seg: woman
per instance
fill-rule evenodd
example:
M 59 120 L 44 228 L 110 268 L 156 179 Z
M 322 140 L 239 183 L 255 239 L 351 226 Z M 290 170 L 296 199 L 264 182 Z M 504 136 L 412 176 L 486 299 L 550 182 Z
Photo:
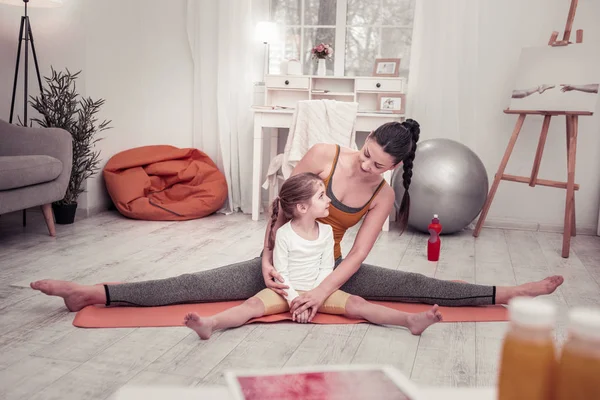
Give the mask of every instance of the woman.
M 535 296 L 552 293 L 563 281 L 562 276 L 553 276 L 540 281 L 512 287 L 501 287 L 469 284 L 440 280 L 417 274 L 362 264 L 376 240 L 384 222 L 394 206 L 394 191 L 382 177 L 383 173 L 402 165 L 405 192 L 397 217 L 402 227 L 406 227 L 410 204 L 409 189 L 420 128 L 416 121 L 409 119 L 402 123 L 394 122 L 384 124 L 370 134 L 361 150 L 357 151 L 326 144 L 318 144 L 311 148 L 294 169 L 293 175 L 303 172 L 313 172 L 324 180 L 331 203 L 329 216 L 319 221 L 332 226 L 335 242 L 334 252 L 337 267 L 315 288 L 295 298 L 290 307 L 290 312 L 299 314 L 310 309 L 310 320 L 328 297 L 338 289 L 371 300 L 383 300 L 437 304 L 444 306 L 468 306 L 506 304 L 510 298 L 520 295 Z M 48 294 L 62 297 L 69 311 L 77 311 L 90 304 L 153 306 L 195 302 L 208 302 L 247 299 L 267 287 L 285 297 L 287 287 L 273 266 L 272 252 L 268 247 L 269 227 L 267 226 L 262 257 L 211 270 L 164 279 L 115 285 L 87 286 L 65 281 L 45 280 L 31 283 L 32 288 Z M 346 258 L 341 257 L 340 243 L 346 230 L 364 218 L 352 248 Z M 278 219 L 276 228 L 282 225 L 282 220 Z

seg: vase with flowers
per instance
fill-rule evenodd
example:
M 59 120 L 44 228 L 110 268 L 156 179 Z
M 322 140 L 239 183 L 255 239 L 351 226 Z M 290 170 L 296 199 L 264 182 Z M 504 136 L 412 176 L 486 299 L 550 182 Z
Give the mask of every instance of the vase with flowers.
M 317 73 L 318 76 L 326 76 L 326 60 L 332 58 L 333 54 L 333 48 L 330 44 L 320 43 L 312 48 L 311 52 L 312 54 L 312 58 L 317 60 L 318 64 Z

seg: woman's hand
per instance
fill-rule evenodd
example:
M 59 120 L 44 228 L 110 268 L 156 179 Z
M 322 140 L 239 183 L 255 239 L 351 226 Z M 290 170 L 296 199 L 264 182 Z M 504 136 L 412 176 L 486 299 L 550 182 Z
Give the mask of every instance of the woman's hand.
M 324 303 L 328 296 L 323 290 L 318 287 L 310 291 L 304 293 L 297 297 L 291 302 L 290 307 L 290 312 L 293 314 L 299 315 L 308 310 L 310 313 L 308 320 L 309 322 L 312 321 L 318 310 Z
M 300 323 L 305 323 L 309 322 L 310 313 L 310 309 L 309 309 L 299 314 L 297 313 L 293 313 L 292 316 L 293 321 Z
M 272 265 L 263 262 L 263 266 L 262 271 L 264 280 L 267 287 L 275 292 L 281 296 L 287 297 L 287 292 L 283 289 L 288 289 L 290 286 L 283 284 L 284 280 L 282 277 Z

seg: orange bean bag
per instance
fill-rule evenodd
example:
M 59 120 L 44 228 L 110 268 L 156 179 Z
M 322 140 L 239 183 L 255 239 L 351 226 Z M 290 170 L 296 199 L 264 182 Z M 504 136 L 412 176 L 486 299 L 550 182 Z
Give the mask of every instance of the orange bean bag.
M 182 149 L 167 145 L 152 145 L 126 150 L 113 156 L 102 170 L 107 189 L 117 209 L 125 216 L 136 219 L 149 220 L 186 220 L 204 217 L 220 209 L 227 199 L 228 191 L 225 177 L 210 158 L 198 149 Z

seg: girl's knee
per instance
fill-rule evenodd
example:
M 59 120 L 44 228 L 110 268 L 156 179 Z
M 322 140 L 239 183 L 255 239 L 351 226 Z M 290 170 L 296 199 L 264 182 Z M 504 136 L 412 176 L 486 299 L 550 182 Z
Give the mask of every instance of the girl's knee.
M 256 297 L 250 297 L 250 298 L 246 300 L 243 304 L 254 311 L 255 315 L 259 315 L 259 316 L 263 315 L 265 310 L 265 306 L 260 298 Z
M 353 295 L 350 295 L 347 300 L 346 303 L 345 310 L 346 308 L 346 313 L 350 315 L 356 316 L 361 314 L 361 311 L 366 304 L 366 300 L 361 297 Z

